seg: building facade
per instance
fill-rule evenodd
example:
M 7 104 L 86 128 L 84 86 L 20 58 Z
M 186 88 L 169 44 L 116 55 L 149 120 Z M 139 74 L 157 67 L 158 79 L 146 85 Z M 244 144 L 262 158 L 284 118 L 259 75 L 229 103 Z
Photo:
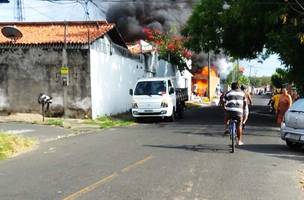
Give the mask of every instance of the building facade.
M 36 100 L 41 92 L 54 98 L 49 111 L 50 116 L 63 116 L 75 118 L 95 118 L 99 116 L 112 115 L 128 111 L 131 105 L 131 96 L 129 96 L 129 89 L 133 88 L 137 80 L 144 77 L 163 76 L 177 77 L 177 82 L 186 83 L 183 76 L 169 63 L 159 59 L 156 52 L 145 52 L 131 53 L 114 25 L 101 21 L 87 21 L 83 22 L 31 22 L 0 23 L 1 30 L 5 27 L 16 29 L 21 32 L 22 38 L 6 37 L 0 34 L 0 112 L 5 113 L 26 112 L 41 113 L 41 107 Z

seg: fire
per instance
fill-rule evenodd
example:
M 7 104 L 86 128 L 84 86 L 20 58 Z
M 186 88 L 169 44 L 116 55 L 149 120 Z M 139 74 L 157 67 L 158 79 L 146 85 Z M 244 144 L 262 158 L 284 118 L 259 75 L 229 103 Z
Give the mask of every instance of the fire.
M 205 96 L 205 94 L 207 90 L 208 84 L 207 80 L 196 80 L 195 84 L 197 84 L 197 92 L 196 92 L 198 96 Z
M 208 66 L 204 66 L 201 71 L 201 74 L 204 76 L 208 77 Z M 211 67 L 210 76 L 216 77 L 215 76 L 217 77 L 218 76 L 217 69 L 216 71 L 215 67 Z
M 203 68 L 196 73 L 195 74 L 193 77 L 192 83 L 195 87 L 196 92 L 195 90 L 194 92 L 199 96 L 206 96 L 206 93 L 208 89 L 208 66 L 204 66 Z M 215 67 L 213 65 L 211 68 L 210 74 L 210 78 L 214 77 L 218 78 L 219 76 Z

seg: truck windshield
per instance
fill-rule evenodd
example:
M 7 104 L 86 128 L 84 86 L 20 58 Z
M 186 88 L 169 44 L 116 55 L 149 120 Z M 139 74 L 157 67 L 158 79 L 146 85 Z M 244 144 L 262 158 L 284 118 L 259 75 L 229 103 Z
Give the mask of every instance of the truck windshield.
M 141 81 L 143 82 L 138 82 L 138 83 L 135 89 L 135 95 L 161 95 L 166 93 L 166 81 Z

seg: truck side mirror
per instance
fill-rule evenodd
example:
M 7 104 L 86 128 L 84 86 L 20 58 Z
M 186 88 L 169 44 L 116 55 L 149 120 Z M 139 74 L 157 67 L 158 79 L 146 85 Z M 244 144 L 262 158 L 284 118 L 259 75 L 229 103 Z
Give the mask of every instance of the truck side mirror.
M 133 96 L 133 90 L 131 88 L 129 91 L 129 95 Z
M 169 94 L 174 94 L 174 88 L 172 87 L 170 87 L 169 92 Z

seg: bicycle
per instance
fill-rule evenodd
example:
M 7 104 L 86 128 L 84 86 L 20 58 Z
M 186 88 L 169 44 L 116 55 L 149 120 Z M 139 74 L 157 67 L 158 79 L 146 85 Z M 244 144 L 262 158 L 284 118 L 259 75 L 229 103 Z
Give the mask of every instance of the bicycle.
M 231 153 L 234 153 L 235 152 L 235 148 L 237 140 L 237 128 L 236 130 L 237 124 L 237 120 L 233 119 L 230 119 L 229 122 L 229 132 L 231 141 L 231 145 L 232 149 L 231 148 Z

